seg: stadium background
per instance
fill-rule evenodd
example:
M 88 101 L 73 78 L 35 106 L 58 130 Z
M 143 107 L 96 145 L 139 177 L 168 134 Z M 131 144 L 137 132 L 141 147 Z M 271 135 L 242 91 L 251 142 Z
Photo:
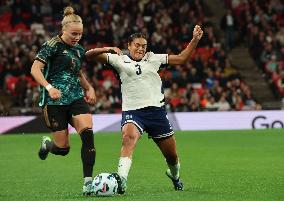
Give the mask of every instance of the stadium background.
M 225 111 L 237 112 L 236 117 L 226 124 L 233 127 L 241 123 L 237 118 L 249 115 L 248 121 L 249 125 L 256 117 L 260 118 L 259 128 L 283 127 L 284 68 L 284 23 L 283 16 L 284 4 L 282 0 L 125 0 L 76 0 L 72 1 L 60 0 L 8 0 L 0 0 L 0 124 L 1 128 L 13 123 L 8 133 L 20 133 L 25 135 L 0 135 L 0 196 L 0 200 L 83 200 L 78 190 L 81 186 L 79 161 L 79 139 L 71 135 L 73 147 L 69 156 L 64 159 L 51 158 L 44 164 L 40 163 L 35 155 L 42 132 L 47 132 L 41 118 L 41 110 L 37 105 L 39 94 L 38 86 L 30 76 L 30 70 L 34 57 L 44 41 L 59 33 L 63 8 L 71 2 L 77 13 L 82 17 L 84 24 L 84 34 L 81 43 L 88 49 L 93 47 L 114 46 L 126 49 L 127 38 L 132 32 L 141 31 L 147 33 L 150 51 L 157 53 L 179 53 L 191 40 L 193 25 L 201 24 L 205 34 L 191 60 L 187 64 L 179 66 L 169 66 L 161 73 L 165 90 L 168 112 L 173 114 L 172 120 L 177 121 L 175 115 L 191 114 L 198 117 L 201 113 L 211 118 L 201 119 L 200 127 L 212 131 L 204 132 L 178 132 L 176 136 L 183 166 L 190 168 L 190 175 L 185 168 L 182 176 L 188 186 L 185 192 L 179 195 L 172 192 L 167 180 L 153 173 L 164 171 L 163 162 L 158 152 L 149 141 L 142 140 L 136 154 L 137 159 L 130 174 L 130 178 L 137 178 L 129 181 L 129 192 L 126 197 L 116 198 L 116 200 L 271 200 L 283 200 L 284 179 L 283 170 L 284 166 L 283 129 L 232 131 L 217 131 L 207 123 L 215 119 L 222 126 L 227 117 L 218 117 Z M 98 102 L 92 109 L 94 115 L 118 115 L 121 111 L 121 99 L 119 83 L 111 67 L 93 63 L 84 63 L 82 67 L 96 90 Z M 97 149 L 101 151 L 98 157 L 95 172 L 114 171 L 120 143 L 118 132 L 105 135 L 105 131 L 95 136 Z M 54 163 L 59 168 L 60 176 L 53 168 Z M 26 119 L 18 124 L 14 117 Z M 190 125 L 189 119 L 182 119 L 185 125 Z M 143 157 L 148 159 L 150 163 L 144 163 Z M 144 167 L 143 172 L 139 171 L 140 166 Z M 61 164 L 63 159 L 68 167 Z M 29 135 L 29 133 L 38 133 L 38 135 Z M 53 181 L 55 176 L 59 181 Z M 0 134 L 8 132 L 2 130 Z M 184 130 L 193 130 L 188 127 Z
M 131 33 L 139 31 L 145 32 L 149 37 L 149 50 L 158 53 L 177 54 L 187 45 L 192 36 L 192 29 L 195 24 L 201 24 L 204 30 L 204 35 L 191 61 L 184 65 L 178 66 L 169 66 L 161 73 L 164 85 L 168 111 L 175 112 L 214 110 L 247 110 L 280 109 L 283 95 L 283 57 L 284 52 L 283 3 L 277 0 L 266 1 L 254 0 L 244 1 L 240 0 L 210 1 L 192 0 L 186 1 L 174 1 L 170 0 L 160 1 L 114 1 L 78 1 L 71 1 L 78 14 L 82 16 L 84 23 L 84 35 L 81 43 L 88 49 L 93 47 L 110 46 L 117 46 L 126 50 L 127 38 Z M 41 1 L 16 1 L 1 1 L 0 18 L 0 95 L 0 112 L 2 116 L 39 114 L 40 110 L 37 106 L 38 94 L 38 87 L 30 75 L 30 68 L 36 53 L 44 41 L 59 33 L 62 16 L 62 10 L 70 1 L 53 0 Z M 97 92 L 98 102 L 91 110 L 95 113 L 121 113 L 121 100 L 119 83 L 110 67 L 94 63 L 84 63 L 82 67 L 89 77 Z

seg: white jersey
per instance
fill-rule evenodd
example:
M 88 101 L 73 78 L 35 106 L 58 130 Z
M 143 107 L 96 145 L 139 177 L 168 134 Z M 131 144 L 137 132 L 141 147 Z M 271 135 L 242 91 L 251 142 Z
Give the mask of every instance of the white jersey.
M 134 110 L 150 106 L 160 107 L 164 105 L 164 95 L 162 92 L 162 82 L 158 72 L 162 64 L 168 64 L 168 54 L 155 54 L 152 52 L 147 52 L 141 61 L 136 61 L 132 60 L 129 56 L 125 55 L 120 55 L 107 53 L 107 63 L 111 64 L 117 71 L 120 77 L 121 82 L 122 102 L 122 111 Z

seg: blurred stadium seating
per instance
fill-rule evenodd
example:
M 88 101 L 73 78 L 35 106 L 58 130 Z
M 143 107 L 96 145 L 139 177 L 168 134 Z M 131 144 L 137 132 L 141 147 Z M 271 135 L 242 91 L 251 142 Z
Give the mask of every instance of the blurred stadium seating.
M 283 1 L 275 0 L 263 1 L 265 0 L 224 0 L 226 7 L 232 10 L 238 23 L 238 32 L 241 37 L 249 48 L 249 52 L 258 67 L 263 73 L 267 81 L 270 85 L 276 97 L 284 97 L 284 87 L 283 83 L 284 73 L 284 27 L 284 14 L 283 16 L 284 6 Z
M 242 78 L 237 69 L 233 66 L 229 56 L 230 50 L 240 43 L 248 44 L 251 51 L 251 56 L 266 75 L 268 80 L 276 89 L 276 96 L 284 96 L 283 38 L 284 34 L 283 23 L 283 5 L 279 1 L 231 0 L 219 1 L 232 10 L 237 24 L 238 38 L 243 40 L 233 40 L 232 44 L 227 43 L 224 38 L 219 38 L 216 32 L 220 31 L 219 27 L 214 26 L 207 16 L 205 1 L 199 0 L 165 0 L 161 1 L 137 0 L 112 1 L 102 0 L 95 1 L 73 0 L 72 4 L 84 22 L 84 35 L 81 42 L 86 49 L 104 46 L 117 46 L 126 50 L 127 38 L 131 33 L 139 31 L 145 32 L 148 36 L 149 50 L 158 53 L 177 54 L 185 47 L 192 37 L 192 31 L 195 24 L 202 24 L 204 35 L 198 47 L 191 60 L 183 66 L 169 66 L 160 73 L 163 79 L 168 111 L 180 112 L 187 111 L 244 110 L 262 110 L 261 101 L 254 98 L 254 93 Z M 38 87 L 30 75 L 30 68 L 37 51 L 46 40 L 60 32 L 60 24 L 63 8 L 68 4 L 63 0 L 32 1 L 16 0 L 14 1 L 0 1 L 0 114 L 8 115 L 37 114 L 40 110 L 37 105 L 39 94 Z M 82 66 L 96 90 L 98 102 L 92 109 L 94 113 L 116 113 L 121 111 L 121 98 L 119 84 L 115 74 L 109 66 L 85 62 Z

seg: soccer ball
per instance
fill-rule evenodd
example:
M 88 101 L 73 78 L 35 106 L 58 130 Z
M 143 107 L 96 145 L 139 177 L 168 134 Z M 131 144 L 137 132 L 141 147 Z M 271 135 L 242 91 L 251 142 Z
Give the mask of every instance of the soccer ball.
M 92 183 L 92 185 L 95 195 L 100 196 L 112 196 L 117 193 L 118 184 L 116 179 L 112 174 L 108 173 L 99 173 L 94 179 Z

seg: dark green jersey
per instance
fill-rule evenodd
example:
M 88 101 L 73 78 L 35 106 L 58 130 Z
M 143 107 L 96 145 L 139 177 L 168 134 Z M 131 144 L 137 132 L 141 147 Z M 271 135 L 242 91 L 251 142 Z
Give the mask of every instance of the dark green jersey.
M 51 99 L 47 91 L 44 87 L 41 87 L 41 96 L 39 106 L 50 105 L 67 105 L 78 99 L 83 97 L 84 93 L 83 89 L 80 84 L 78 76 L 81 66 L 82 61 L 85 56 L 85 49 L 81 45 L 71 46 L 63 42 L 60 36 L 56 36 L 43 44 L 42 48 L 41 48 L 36 57 L 36 59 L 46 64 L 46 65 L 43 71 L 44 76 L 49 83 L 54 87 L 61 91 L 61 97 L 59 100 L 55 100 Z

